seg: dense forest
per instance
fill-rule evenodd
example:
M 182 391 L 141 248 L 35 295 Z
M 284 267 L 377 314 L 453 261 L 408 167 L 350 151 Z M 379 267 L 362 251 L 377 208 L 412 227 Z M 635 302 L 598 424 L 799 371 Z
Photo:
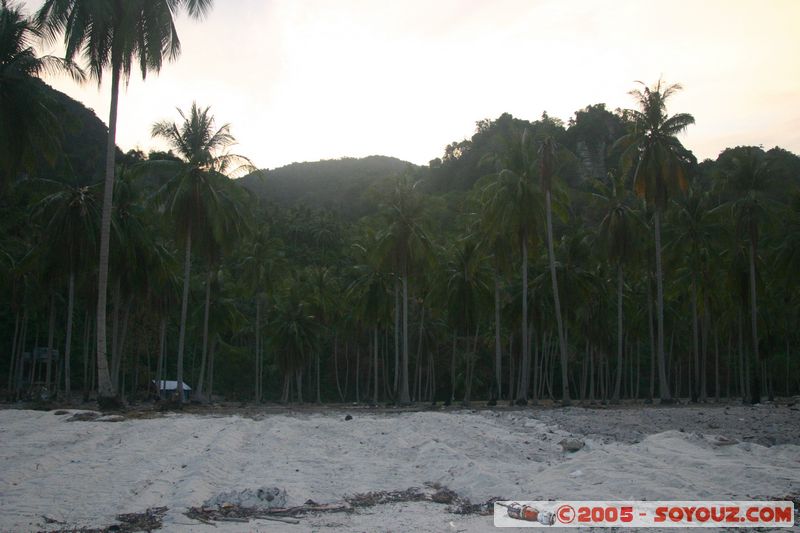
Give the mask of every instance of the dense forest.
M 672 94 L 682 88 L 659 81 L 651 86 L 631 84 L 631 109 L 608 110 L 603 104 L 588 105 L 565 122 L 545 114 L 532 121 L 506 115 L 478 121 L 473 137 L 446 145 L 443 155 L 422 168 L 388 157 L 300 163 L 260 172 L 244 157 L 233 153 L 235 126 L 218 125 L 210 108 L 193 104 L 178 116 L 153 125 L 152 133 L 173 147 L 169 152 L 115 154 L 108 254 L 108 306 L 98 316 L 98 257 L 102 257 L 104 172 L 114 137 L 92 113 L 38 80 L 43 68 L 28 43 L 36 28 L 3 1 L 0 41 L 17 45 L 0 47 L 0 299 L 0 366 L 7 398 L 95 398 L 98 389 L 130 401 L 153 397 L 152 380 L 185 380 L 197 401 L 363 402 L 367 403 L 596 401 L 742 398 L 750 402 L 800 392 L 797 325 L 800 295 L 794 273 L 800 268 L 800 157 L 779 147 L 737 146 L 701 162 L 678 139 L 695 121 L 690 114 L 667 109 Z M 68 62 L 61 67 L 81 76 Z

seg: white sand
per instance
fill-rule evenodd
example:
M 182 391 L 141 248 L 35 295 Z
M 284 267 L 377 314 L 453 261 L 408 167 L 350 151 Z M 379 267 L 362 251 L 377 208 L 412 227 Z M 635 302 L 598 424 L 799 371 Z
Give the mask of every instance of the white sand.
M 586 438 L 587 446 L 576 454 L 563 454 L 557 441 L 571 434 L 535 419 L 535 411 L 477 412 L 354 413 L 354 420 L 344 421 L 344 413 L 268 415 L 259 421 L 238 416 L 179 415 L 117 422 L 66 422 L 69 416 L 37 411 L 0 410 L 0 531 L 26 531 L 58 528 L 44 523 L 43 515 L 73 526 L 104 526 L 113 523 L 115 514 L 168 506 L 165 531 L 453 531 L 474 532 L 492 530 L 492 517 L 465 517 L 447 513 L 443 504 L 423 503 L 378 506 L 351 514 L 329 514 L 304 518 L 299 526 L 260 522 L 207 526 L 189 519 L 182 512 L 223 491 L 269 486 L 286 488 L 290 506 L 312 499 L 319 503 L 336 501 L 355 493 L 420 487 L 426 482 L 438 482 L 477 503 L 495 497 L 526 500 L 579 499 L 768 499 L 800 491 L 800 446 L 790 444 L 768 447 L 747 443 L 723 446 L 712 445 L 713 437 L 671 430 L 648 436 L 636 444 L 606 443 Z

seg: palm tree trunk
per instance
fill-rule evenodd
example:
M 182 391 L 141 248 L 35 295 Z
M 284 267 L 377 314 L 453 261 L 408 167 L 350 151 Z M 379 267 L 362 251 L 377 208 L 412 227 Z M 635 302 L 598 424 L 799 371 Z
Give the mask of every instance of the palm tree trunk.
M 546 195 L 546 215 L 549 263 L 555 307 L 555 312 L 559 338 L 562 385 L 562 401 L 563 405 L 568 405 L 571 403 L 568 377 L 568 367 L 567 350 L 561 311 L 560 301 L 555 263 L 552 222 L 551 192 L 548 188 L 545 193 Z
M 691 400 L 696 403 L 698 400 L 698 395 L 697 390 L 699 386 L 700 376 L 699 359 L 699 332 L 698 323 L 697 300 L 697 286 L 694 272 L 692 275 L 691 288 L 692 322 L 693 342 L 693 346 L 694 386 L 691 391 Z
M 71 271 L 69 278 L 68 300 L 67 323 L 66 339 L 65 343 L 64 358 L 65 397 L 69 400 L 71 394 L 70 365 L 71 346 L 73 322 L 74 294 L 75 278 L 74 271 Z
M 456 361 L 456 345 L 457 335 L 454 327 L 453 332 L 452 346 L 450 375 L 451 387 L 451 392 L 450 399 L 449 403 L 453 403 L 455 396 L 455 379 L 456 371 L 455 373 Z
M 315 382 L 316 401 L 317 405 L 321 403 L 320 373 L 320 354 L 319 350 L 316 350 L 315 359 L 315 376 L 316 384 Z
M 393 389 L 396 397 L 399 393 L 399 374 L 400 370 L 399 366 L 400 356 L 400 322 L 401 308 L 400 299 L 399 280 L 395 275 L 394 286 L 395 303 L 394 324 L 394 335 L 395 351 L 394 366 Z
M 345 401 L 345 397 L 341 387 L 338 369 L 338 334 L 336 334 L 334 338 L 334 351 L 333 355 L 334 365 L 334 371 L 337 390 L 340 400 L 342 403 Z
M 209 355 L 207 375 L 208 375 L 208 381 L 207 396 L 210 402 L 212 401 L 214 378 L 214 363 L 215 351 L 218 338 L 216 334 L 210 342 Z
M 256 403 L 260 402 L 261 395 L 260 392 L 260 377 L 259 373 L 260 369 L 260 333 L 261 329 L 260 325 L 261 305 L 261 300 L 257 295 L 256 300 L 256 309 L 255 342 L 255 354 L 254 369 L 255 381 L 254 398 Z
M 114 361 L 117 361 L 115 369 L 112 372 L 112 381 L 124 397 L 124 393 L 123 388 L 119 386 L 119 375 L 123 364 L 124 352 L 124 348 L 129 320 L 131 303 L 133 296 L 131 295 L 128 300 L 123 306 L 123 315 L 121 327 L 118 338 L 114 343 L 115 347 L 115 351 L 112 357 L 112 368 L 114 368 Z
M 620 400 L 620 392 L 623 370 L 623 310 L 622 306 L 623 302 L 623 285 L 624 277 L 622 263 L 617 264 L 617 281 L 618 285 L 617 292 L 617 324 L 618 328 L 617 351 L 618 353 L 616 378 L 613 396 L 613 401 L 617 404 Z
M 52 359 L 55 325 L 55 294 L 51 291 L 50 304 L 50 314 L 48 332 L 47 359 L 46 360 L 46 370 L 45 385 L 50 393 L 51 381 L 51 375 Z
M 205 377 L 205 372 L 207 364 L 208 342 L 208 328 L 210 308 L 210 296 L 213 273 L 209 267 L 206 284 L 205 304 L 203 330 L 203 342 L 199 377 L 197 381 L 195 392 L 195 398 L 202 401 L 203 395 L 203 389 Z
M 742 311 L 741 306 L 738 306 L 737 320 L 738 340 L 739 378 L 739 385 L 740 393 L 743 403 L 747 401 L 749 383 L 746 379 L 746 367 L 744 357 L 744 344 L 743 340 Z
M 90 315 L 88 307 L 85 312 L 84 329 L 83 359 L 83 381 L 82 386 L 83 390 L 82 393 L 84 401 L 88 401 L 89 389 L 89 343 L 91 328 Z
M 156 376 L 157 392 L 160 399 L 163 399 L 162 388 L 162 381 L 166 378 L 164 377 L 166 364 L 165 357 L 166 329 L 167 320 L 166 319 L 166 314 L 163 314 L 160 321 L 159 355 L 158 359 Z
M 379 350 L 378 335 L 378 329 L 376 326 L 373 333 L 374 337 L 374 351 L 373 356 L 374 362 L 373 366 L 374 380 L 375 384 L 373 392 L 373 404 L 377 405 L 378 401 L 378 385 L 379 381 L 378 364 L 378 355 Z
M 517 404 L 522 405 L 527 404 L 528 384 L 524 376 L 529 375 L 530 353 L 530 348 L 528 336 L 528 262 L 527 235 L 523 235 L 521 244 L 522 254 L 522 270 L 521 274 L 522 278 L 522 314 L 521 335 L 522 359 L 520 363 L 520 368 L 521 376 L 523 376 L 517 391 Z
M 701 328 L 702 338 L 701 357 L 699 367 L 699 381 L 697 385 L 699 392 L 699 400 L 706 403 L 708 395 L 707 391 L 708 359 L 708 347 L 712 326 L 710 316 L 710 308 L 707 295 L 704 299 L 704 307 Z
M 18 339 L 20 331 L 20 313 L 18 310 L 16 313 L 14 333 L 12 344 L 11 357 L 8 375 L 8 380 L 7 391 L 11 392 L 15 374 L 16 374 L 15 369 L 17 362 L 17 351 Z
M 660 398 L 662 403 L 672 403 L 672 397 L 670 393 L 666 369 L 666 360 L 664 348 L 664 313 L 663 290 L 663 280 L 661 250 L 661 238 L 660 215 L 659 209 L 657 207 L 654 214 L 655 230 L 656 282 L 657 288 L 657 341 L 659 376 L 659 388 Z
M 495 310 L 495 383 L 494 392 L 491 399 L 498 402 L 502 397 L 502 381 L 501 377 L 502 367 L 501 329 L 500 318 L 500 276 L 495 271 L 495 292 L 494 296 Z
M 409 350 L 408 327 L 408 277 L 407 270 L 404 268 L 402 279 L 403 305 L 403 334 L 403 349 L 401 374 L 402 372 L 400 397 L 399 400 L 401 404 L 410 404 L 409 389 Z
M 714 333 L 715 355 L 715 384 L 714 388 L 715 392 L 715 400 L 718 404 L 720 400 L 720 379 L 719 356 L 719 350 L 718 331 L 715 327 Z
M 356 354 L 355 379 L 355 391 L 356 403 L 359 403 L 360 399 L 360 341 L 357 345 Z
M 750 395 L 750 403 L 754 404 L 759 403 L 761 394 L 759 380 L 759 340 L 757 326 L 757 320 L 758 316 L 757 311 L 756 279 L 755 266 L 755 242 L 751 238 L 749 249 L 749 267 L 751 326 L 753 349 L 751 364 Z
M 190 222 L 187 229 L 185 251 L 184 277 L 179 338 L 177 360 L 177 370 L 176 374 L 177 386 L 178 400 L 181 404 L 184 402 L 183 379 L 183 369 L 186 328 L 190 283 L 191 261 L 191 248 L 192 228 Z
M 111 221 L 115 172 L 116 129 L 121 63 L 119 58 L 113 58 L 112 64 L 111 100 L 110 105 L 106 155 L 105 179 L 100 234 L 100 250 L 98 270 L 98 292 L 96 328 L 97 332 L 97 364 L 98 402 L 102 404 L 116 395 L 116 390 L 112 385 L 109 373 L 106 346 L 106 313 Z

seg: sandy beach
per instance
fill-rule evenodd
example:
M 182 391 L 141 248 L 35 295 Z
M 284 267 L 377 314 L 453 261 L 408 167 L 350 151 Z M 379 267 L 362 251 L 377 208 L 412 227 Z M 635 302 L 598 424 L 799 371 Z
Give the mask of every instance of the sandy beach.
M 434 482 L 477 504 L 492 498 L 537 500 L 662 499 L 783 499 L 800 497 L 800 413 L 795 406 L 706 405 L 689 407 L 552 408 L 400 411 L 340 407 L 320 409 L 244 409 L 240 412 L 158 413 L 112 421 L 67 421 L 76 411 L 0 410 L 0 531 L 48 531 L 114 525 L 116 515 L 165 505 L 164 531 L 442 531 L 479 532 L 493 529 L 491 517 L 449 513 L 448 506 L 429 502 L 393 503 L 342 513 L 311 514 L 295 525 L 271 522 L 217 523 L 215 528 L 189 518 L 183 513 L 221 492 L 266 486 L 285 489 L 289 505 L 336 502 L 354 494 L 408 489 Z M 585 441 L 584 448 L 574 453 L 564 452 L 558 442 L 571 436 Z

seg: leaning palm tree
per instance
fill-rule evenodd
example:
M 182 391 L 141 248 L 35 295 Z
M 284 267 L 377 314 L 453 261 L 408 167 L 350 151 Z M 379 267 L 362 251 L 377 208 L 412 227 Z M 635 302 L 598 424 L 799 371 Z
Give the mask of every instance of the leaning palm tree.
M 633 186 L 636 194 L 654 206 L 654 222 L 657 300 L 657 344 L 660 396 L 663 403 L 673 402 L 668 385 L 664 344 L 664 307 L 661 238 L 661 215 L 666 208 L 670 194 L 679 189 L 685 190 L 687 186 L 687 167 L 695 159 L 676 137 L 695 121 L 692 115 L 684 113 L 668 116 L 666 108 L 667 99 L 682 88 L 679 84 L 667 85 L 660 80 L 650 88 L 639 82 L 645 88 L 632 90 L 629 94 L 638 102 L 639 109 L 626 111 L 630 120 L 628 133 L 617 141 L 617 146 L 623 148 L 621 161 L 624 172 L 633 172 Z
M 52 43 L 62 35 L 66 46 L 65 58 L 70 61 L 81 55 L 85 58 L 92 76 L 100 83 L 106 68 L 111 70 L 111 96 L 106 153 L 106 162 L 99 251 L 97 321 L 98 402 L 105 403 L 115 397 L 116 393 L 110 379 L 106 354 L 106 311 L 109 257 L 115 164 L 117 114 L 120 80 L 129 80 L 134 65 L 138 66 L 144 79 L 149 71 L 159 72 L 165 59 L 175 60 L 180 52 L 180 43 L 174 24 L 174 18 L 181 9 L 185 8 L 190 16 L 199 18 L 209 10 L 213 0 L 131 0 L 127 1 L 99 0 L 46 0 L 35 18 L 43 36 Z
M 41 157 L 52 164 L 60 152 L 59 122 L 53 113 L 42 83 L 38 78 L 42 73 L 64 71 L 80 82 L 84 77 L 83 71 L 70 61 L 50 56 L 37 57 L 32 43 L 41 36 L 39 29 L 27 19 L 19 7 L 4 0 L 0 0 L 0 193 L 19 171 L 31 171 Z
M 241 197 L 242 189 L 234 186 L 227 175 L 253 170 L 253 166 L 247 158 L 226 151 L 236 142 L 227 123 L 217 129 L 209 107 L 201 108 L 193 104 L 188 116 L 178 109 L 183 122 L 179 125 L 168 121 L 157 122 L 152 129 L 153 136 L 164 139 L 177 154 L 181 161 L 156 161 L 146 164 L 144 168 L 155 168 L 173 175 L 154 195 L 155 201 L 175 220 L 178 240 L 183 242 L 185 251 L 183 292 L 177 362 L 177 383 L 179 400 L 183 401 L 183 364 L 192 252 L 193 246 L 198 247 L 206 257 L 216 257 L 219 249 L 232 240 L 232 236 L 240 235 L 244 220 Z M 206 312 L 204 322 L 204 355 L 207 350 L 207 326 L 211 279 L 210 274 L 206 283 Z

